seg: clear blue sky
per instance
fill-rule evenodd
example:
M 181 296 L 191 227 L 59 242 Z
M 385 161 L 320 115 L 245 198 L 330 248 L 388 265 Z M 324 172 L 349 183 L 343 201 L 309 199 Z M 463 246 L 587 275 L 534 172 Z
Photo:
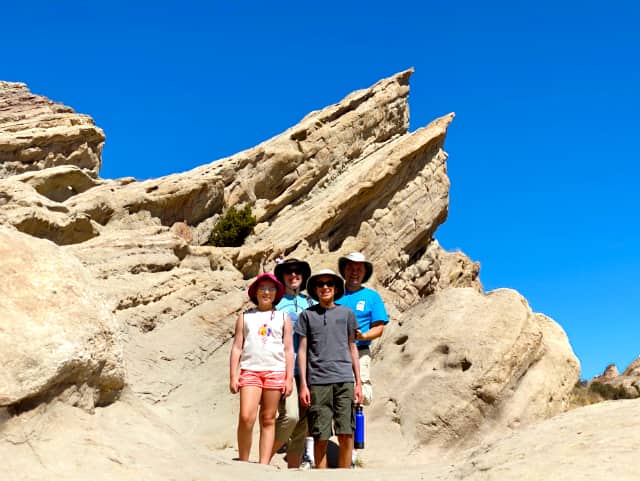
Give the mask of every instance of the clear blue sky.
M 640 8 L 636 1 L 489 1 L 336 2 L 194 1 L 149 1 L 127 2 L 4 2 L 2 9 L 0 79 L 26 82 L 32 90 L 91 115 L 107 134 L 101 176 L 149 178 L 187 170 L 252 146 L 295 124 L 308 112 L 336 102 L 351 92 L 413 65 L 410 100 L 412 131 L 449 112 L 457 112 L 446 142 L 452 186 L 449 221 L 436 232 L 445 249 L 460 249 L 482 264 L 481 277 L 486 289 L 513 287 L 523 294 L 535 310 L 549 315 L 563 326 L 583 367 L 583 378 L 591 378 L 613 361 L 622 369 L 640 354 L 639 282 L 640 268 L 638 213 L 640 78 Z

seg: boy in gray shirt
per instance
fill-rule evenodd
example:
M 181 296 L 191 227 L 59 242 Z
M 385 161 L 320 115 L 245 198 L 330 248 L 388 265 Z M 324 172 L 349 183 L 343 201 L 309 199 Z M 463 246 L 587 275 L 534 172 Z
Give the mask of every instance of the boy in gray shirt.
M 310 406 L 308 415 L 310 432 L 314 439 L 314 454 L 317 468 L 327 468 L 326 452 L 329 439 L 332 433 L 332 423 L 339 442 L 339 454 L 338 465 L 342 468 L 350 468 L 353 445 L 353 403 L 362 404 L 362 383 L 360 379 L 358 351 L 355 342 L 357 322 L 353 311 L 347 307 L 335 305 L 335 301 L 345 293 L 343 279 L 330 269 L 322 269 L 309 278 L 307 284 L 307 293 L 319 303 L 302 312 L 295 326 L 295 331 L 300 337 L 298 356 L 300 380 L 300 401 L 305 406 Z

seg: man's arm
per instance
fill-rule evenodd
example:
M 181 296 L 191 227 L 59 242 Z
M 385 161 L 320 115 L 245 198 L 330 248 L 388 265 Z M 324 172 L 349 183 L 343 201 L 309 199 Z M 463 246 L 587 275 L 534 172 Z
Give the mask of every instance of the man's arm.
M 363 400 L 362 386 L 362 382 L 360 376 L 360 366 L 359 355 L 357 347 L 355 343 L 355 333 L 349 335 L 349 346 L 352 363 L 352 368 L 354 375 L 355 382 L 354 389 L 354 400 L 356 404 L 362 404 Z
M 362 341 L 371 341 L 379 337 L 383 334 L 384 325 L 384 321 L 375 321 L 371 323 L 371 328 L 365 333 L 363 333 L 359 330 L 356 331 L 356 339 Z

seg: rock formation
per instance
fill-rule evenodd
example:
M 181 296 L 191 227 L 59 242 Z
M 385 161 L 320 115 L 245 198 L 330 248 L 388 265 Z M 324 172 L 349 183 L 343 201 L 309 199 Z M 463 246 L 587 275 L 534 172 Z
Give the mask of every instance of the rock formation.
M 238 479 L 228 461 L 233 454 L 238 400 L 227 392 L 228 351 L 235 317 L 247 304 L 247 279 L 272 266 L 276 254 L 306 258 L 314 268 L 335 267 L 341 253 L 362 250 L 376 265 L 372 282 L 387 302 L 393 321 L 377 347 L 373 375 L 378 397 L 371 409 L 371 443 L 365 458 L 373 466 L 392 450 L 404 465 L 424 462 L 435 453 L 460 451 L 564 411 L 569 390 L 578 379 L 579 367 L 562 329 L 547 317 L 532 312 L 523 298 L 509 289 L 483 294 L 478 265 L 460 252 L 447 253 L 434 238 L 437 228 L 447 219 L 449 187 L 444 140 L 454 114 L 448 114 L 415 131 L 408 132 L 409 70 L 349 95 L 339 103 L 307 115 L 299 124 L 251 149 L 193 170 L 143 182 L 130 178 L 107 180 L 97 178 L 102 133 L 86 115 L 76 118 L 70 110 L 29 93 L 22 84 L 0 83 L 0 106 L 9 104 L 0 120 L 0 182 L 0 221 L 9 251 L 14 242 L 42 246 L 42 254 L 65 266 L 54 284 L 74 286 L 60 311 L 85 310 L 69 321 L 37 310 L 25 310 L 23 323 L 42 327 L 42 333 L 77 331 L 86 347 L 68 350 L 64 362 L 41 351 L 35 363 L 51 367 L 44 374 L 23 380 L 35 385 L 21 388 L 22 365 L 12 364 L 4 375 L 10 381 L 0 397 L 9 409 L 1 414 L 0 451 L 12 459 L 4 465 L 17 470 L 37 459 L 32 478 L 85 479 L 94 465 L 105 471 L 104 479 L 180 479 L 179 465 L 189 479 Z M 249 203 L 259 222 L 241 248 L 218 248 L 204 245 L 217 219 L 229 207 Z M 65 122 L 77 127 L 81 137 L 71 142 L 71 133 L 49 136 Z M 78 414 L 78 406 L 91 411 L 92 403 L 76 400 L 92 397 L 98 407 L 114 400 L 120 392 L 122 398 L 89 414 Z M 39 150 L 46 153 L 43 160 L 22 165 L 19 160 Z M 242 467 L 245 479 L 263 479 L 265 471 Z M 15 276 L 16 264 L 2 260 L 0 273 Z M 56 366 L 86 366 L 76 377 Z M 9 288 L 3 294 L 12 304 L 23 295 Z M 64 455 L 54 441 L 65 439 L 72 446 Z M 127 367 L 124 391 L 119 351 Z M 26 342 L 11 330 L 9 339 Z M 92 308 L 77 300 L 91 299 Z M 158 469 L 146 475 L 149 464 Z
M 61 165 L 75 165 L 90 172 L 95 176 L 100 171 L 102 150 L 105 138 L 103 131 L 96 127 L 91 117 L 75 113 L 71 108 L 30 92 L 24 83 L 0 82 L 0 179 L 27 171 L 34 171 Z
M 399 450 L 398 457 L 406 462 L 408 454 L 416 457 L 427 447 L 451 448 L 470 445 L 554 414 L 566 410 L 570 391 L 579 375 L 579 366 L 561 329 L 554 322 L 542 315 L 532 313 L 525 299 L 512 290 L 502 289 L 483 294 L 469 288 L 441 290 L 424 302 L 403 313 L 398 322 L 389 325 L 375 351 L 372 374 L 377 379 L 375 400 L 370 410 L 369 432 L 378 432 L 380 437 L 387 436 L 387 450 Z M 392 435 L 398 436 L 396 442 L 391 440 Z
M 38 239 L 0 226 L 0 255 L 3 281 L 0 286 L 0 358 L 3 368 L 0 374 L 0 406 L 10 406 L 15 409 L 23 410 L 62 394 L 73 399 L 73 403 L 90 410 L 96 405 L 107 405 L 115 400 L 124 384 L 124 373 L 121 334 L 113 315 L 102 298 L 91 289 L 93 279 L 79 261 L 51 242 Z
M 615 364 L 610 364 L 605 370 L 602 375 L 595 377 L 587 383 L 586 388 L 592 392 L 598 395 L 600 399 L 631 399 L 640 397 L 640 357 L 638 357 L 620 374 Z

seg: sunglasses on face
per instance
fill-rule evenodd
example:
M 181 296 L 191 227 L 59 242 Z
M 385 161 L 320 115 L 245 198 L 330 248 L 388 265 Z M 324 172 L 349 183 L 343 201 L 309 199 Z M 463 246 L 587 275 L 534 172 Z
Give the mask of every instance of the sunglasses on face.
M 317 281 L 316 283 L 316 287 L 319 288 L 326 287 L 324 286 L 331 288 L 335 287 L 335 282 L 331 280 L 327 281 Z
M 286 274 L 291 275 L 297 274 L 298 275 L 302 275 L 302 273 L 301 271 L 294 268 L 290 269 L 287 270 L 283 272 Z
M 277 288 L 275 287 L 258 287 L 257 291 L 258 290 L 260 292 L 264 292 L 273 293 L 277 291 Z

